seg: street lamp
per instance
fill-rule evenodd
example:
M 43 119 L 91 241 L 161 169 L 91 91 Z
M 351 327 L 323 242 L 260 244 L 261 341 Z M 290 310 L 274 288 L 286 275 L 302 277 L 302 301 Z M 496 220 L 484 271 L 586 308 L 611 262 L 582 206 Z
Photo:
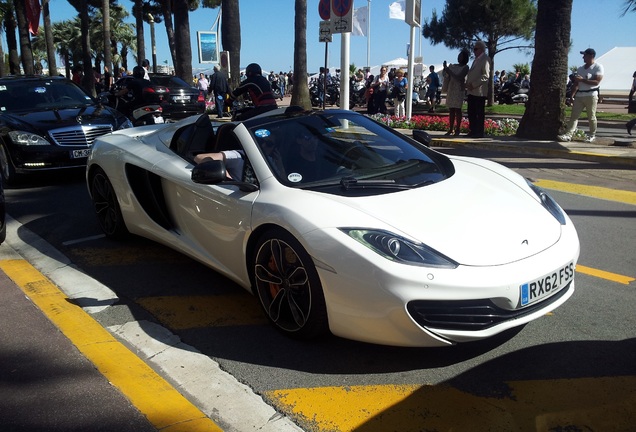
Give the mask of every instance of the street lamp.
M 154 23 L 155 24 L 154 18 L 152 14 L 148 13 L 151 35 L 152 57 L 153 73 L 157 73 L 157 63 L 156 52 L 155 33 Z

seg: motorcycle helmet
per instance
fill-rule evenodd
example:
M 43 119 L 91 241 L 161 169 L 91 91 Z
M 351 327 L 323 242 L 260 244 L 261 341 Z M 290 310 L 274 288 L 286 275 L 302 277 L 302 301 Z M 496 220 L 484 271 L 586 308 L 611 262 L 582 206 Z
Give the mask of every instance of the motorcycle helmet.
M 245 74 L 248 77 L 253 76 L 262 75 L 262 71 L 261 67 L 257 64 L 255 63 L 251 63 L 246 67 Z
M 141 66 L 135 66 L 133 69 L 133 77 L 143 79 L 145 75 L 145 69 Z

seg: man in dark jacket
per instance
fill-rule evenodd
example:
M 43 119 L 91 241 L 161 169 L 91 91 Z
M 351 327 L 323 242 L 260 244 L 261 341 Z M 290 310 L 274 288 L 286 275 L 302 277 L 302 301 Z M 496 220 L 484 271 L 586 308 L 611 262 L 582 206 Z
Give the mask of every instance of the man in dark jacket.
M 210 91 L 214 94 L 215 100 L 215 104 L 217 112 L 217 117 L 221 119 L 224 115 L 224 105 L 226 96 L 230 91 L 228 83 L 228 78 L 225 70 L 220 70 L 218 66 L 214 66 L 214 73 L 211 78 L 211 81 L 209 87 Z
M 254 108 L 242 113 L 236 118 L 239 120 L 244 120 L 270 110 L 277 108 L 277 104 L 272 92 L 268 79 L 262 76 L 262 69 L 258 64 L 253 63 L 248 65 L 245 72 L 246 78 L 234 91 L 230 93 L 231 97 L 235 99 L 247 93 L 250 97 L 253 104 Z

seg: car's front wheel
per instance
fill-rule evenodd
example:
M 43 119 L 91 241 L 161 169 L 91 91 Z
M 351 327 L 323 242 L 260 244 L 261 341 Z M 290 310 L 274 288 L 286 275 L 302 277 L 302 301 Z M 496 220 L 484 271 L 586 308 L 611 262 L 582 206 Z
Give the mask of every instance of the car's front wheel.
M 275 229 L 264 234 L 258 241 L 253 266 L 255 288 L 261 304 L 270 321 L 286 335 L 301 339 L 309 339 L 328 333 L 328 321 L 324 295 L 318 274 L 311 258 L 299 242 L 289 233 L 281 229 Z
M 114 189 L 106 174 L 103 170 L 98 168 L 91 179 L 91 195 L 93 204 L 98 220 L 100 227 L 107 237 L 116 238 L 124 238 L 128 233 Z

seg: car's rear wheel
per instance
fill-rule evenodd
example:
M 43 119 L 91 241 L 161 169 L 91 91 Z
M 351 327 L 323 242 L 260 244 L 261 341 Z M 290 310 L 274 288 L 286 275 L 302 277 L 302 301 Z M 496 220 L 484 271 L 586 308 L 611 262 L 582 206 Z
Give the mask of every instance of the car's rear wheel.
M 322 287 L 315 267 L 310 256 L 296 239 L 289 233 L 281 229 L 267 231 L 258 241 L 253 265 L 255 289 L 264 310 L 269 319 L 280 331 L 289 336 L 301 339 L 309 339 L 328 333 L 328 319 Z
M 91 182 L 91 194 L 94 208 L 101 228 L 106 235 L 111 238 L 122 238 L 128 235 L 128 231 L 125 225 L 116 194 L 112 185 L 104 171 L 98 168 L 92 177 Z
M 11 161 L 6 148 L 4 145 L 0 145 L 0 172 L 2 176 L 4 183 L 8 185 L 15 184 L 17 180 L 17 175 L 14 167 Z

